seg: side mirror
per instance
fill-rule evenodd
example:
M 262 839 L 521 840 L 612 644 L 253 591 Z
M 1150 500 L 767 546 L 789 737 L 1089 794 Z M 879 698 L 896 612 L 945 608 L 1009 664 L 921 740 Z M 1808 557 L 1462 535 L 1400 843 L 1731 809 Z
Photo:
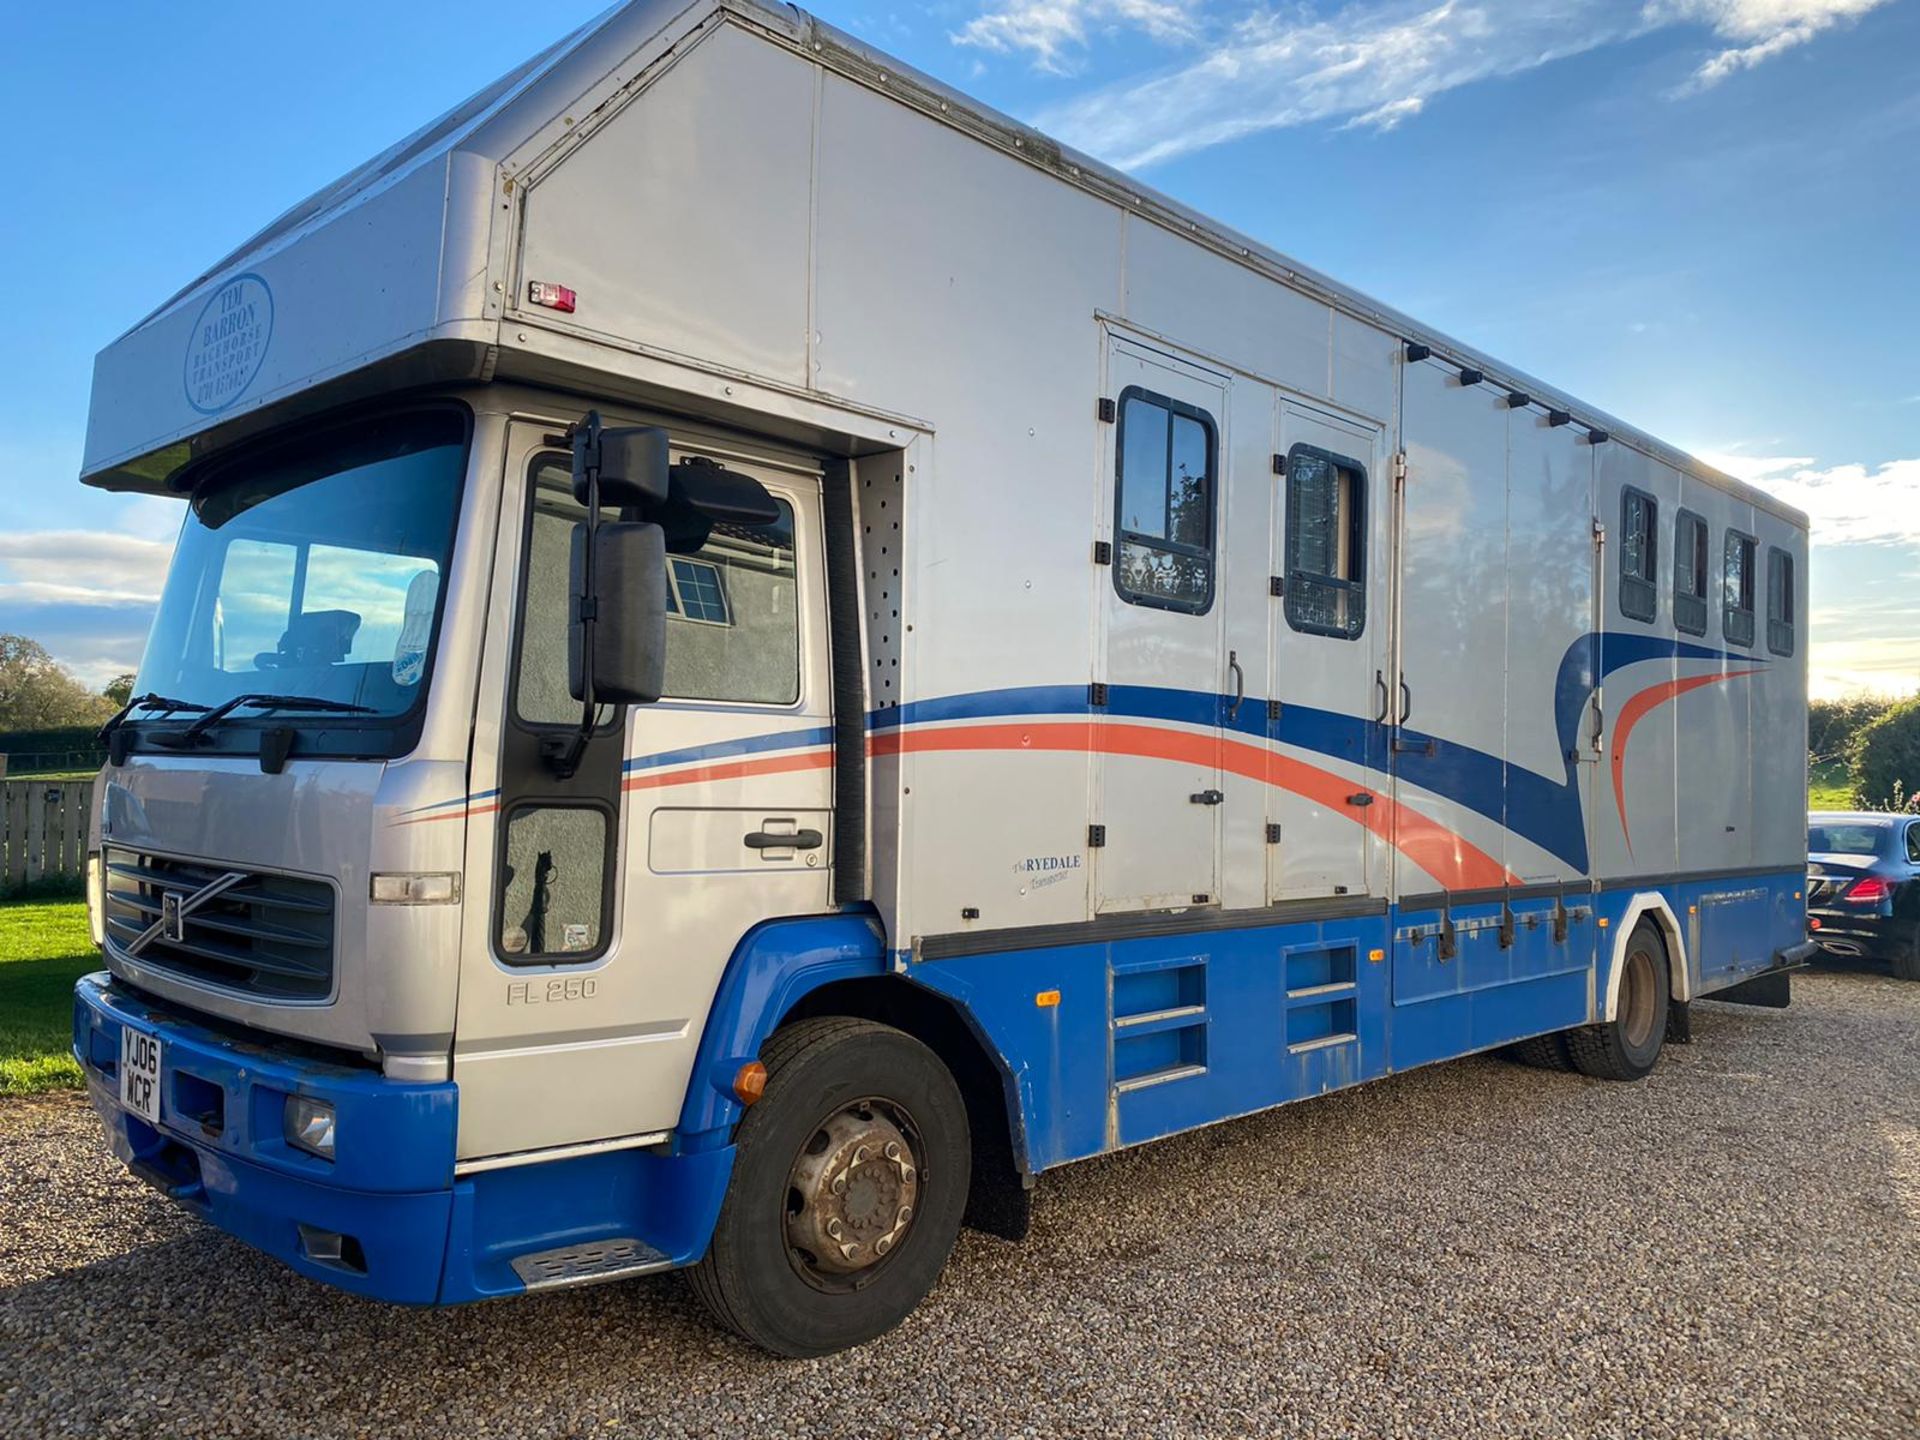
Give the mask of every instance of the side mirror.
M 670 491 L 670 463 L 668 437 L 663 429 L 649 426 L 610 428 L 601 426 L 596 411 L 574 428 L 572 479 L 574 498 L 583 505 L 589 503 L 589 472 L 597 467 L 600 504 L 621 509 L 644 508 L 665 503 Z
M 665 532 L 653 523 L 603 521 L 591 531 L 585 523 L 575 524 L 572 537 L 568 645 L 569 690 L 575 699 L 609 705 L 654 703 L 663 693 L 666 644 L 665 607 L 667 588 Z M 587 595 L 586 561 L 589 542 L 593 545 L 593 597 Z M 583 612 L 590 603 L 594 620 L 591 628 L 583 623 Z M 587 636 L 591 636 L 591 656 L 587 651 Z

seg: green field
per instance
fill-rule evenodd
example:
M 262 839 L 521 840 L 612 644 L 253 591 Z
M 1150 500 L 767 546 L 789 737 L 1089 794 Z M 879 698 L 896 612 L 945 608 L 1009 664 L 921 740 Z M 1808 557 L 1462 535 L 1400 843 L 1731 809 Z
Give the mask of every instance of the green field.
M 1831 761 L 1813 766 L 1810 777 L 1809 802 L 1810 811 L 1853 809 L 1852 778 L 1843 761 Z
M 0 1097 L 81 1086 L 83 1077 L 70 1055 L 73 984 L 77 977 L 101 966 L 100 956 L 89 939 L 84 901 L 0 901 Z

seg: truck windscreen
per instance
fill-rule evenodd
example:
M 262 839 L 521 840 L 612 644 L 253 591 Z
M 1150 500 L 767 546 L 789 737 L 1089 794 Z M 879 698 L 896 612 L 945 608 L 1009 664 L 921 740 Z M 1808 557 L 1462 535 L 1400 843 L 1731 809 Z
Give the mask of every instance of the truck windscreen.
M 198 479 L 135 686 L 210 708 L 256 691 L 301 696 L 362 709 L 307 718 L 296 707 L 267 714 L 239 708 L 233 726 L 324 724 L 331 731 L 387 728 L 415 711 L 425 690 L 464 474 L 469 428 L 464 412 L 445 408 L 408 411 L 303 434 L 237 455 Z

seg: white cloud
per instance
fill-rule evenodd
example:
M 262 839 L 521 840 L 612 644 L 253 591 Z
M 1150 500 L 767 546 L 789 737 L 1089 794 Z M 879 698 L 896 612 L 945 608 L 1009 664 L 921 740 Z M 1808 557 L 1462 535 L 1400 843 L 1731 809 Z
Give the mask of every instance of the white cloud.
M 1195 0 L 1013 0 L 978 16 L 952 35 L 954 43 L 1002 53 L 1026 51 L 1037 68 L 1065 75 L 1074 68 L 1072 55 L 1088 46 L 1090 29 L 1108 27 L 1140 30 L 1159 43 L 1183 44 L 1196 37 Z
M 1235 0 L 1210 8 L 1194 0 L 1000 0 L 954 35 L 955 42 L 1004 53 L 1023 52 L 1041 69 L 1066 74 L 1099 26 L 1128 27 L 1179 49 L 1200 45 L 1200 53 L 1158 73 L 1121 80 L 1046 109 L 1037 118 L 1042 129 L 1125 168 L 1137 168 L 1264 130 L 1334 121 L 1386 130 L 1417 116 L 1430 99 L 1455 88 L 1528 70 L 1651 31 L 1679 28 L 1704 29 L 1724 45 L 1701 64 L 1685 88 L 1694 91 L 1802 44 L 1891 0 L 1646 0 L 1640 6 L 1618 0 L 1354 0 L 1325 11 L 1267 0 Z
M 1920 459 L 1899 459 L 1871 467 L 1856 463 L 1821 468 L 1810 457 L 1760 457 L 1708 452 L 1699 456 L 1709 464 L 1761 488 L 1810 515 L 1814 541 L 1824 545 L 1870 544 L 1893 545 L 1920 545 Z
M 1718 37 L 1739 42 L 1712 55 L 1698 68 L 1681 93 L 1708 88 L 1738 72 L 1752 68 L 1781 53 L 1808 42 L 1827 28 L 1853 20 L 1889 1 L 1885 0 L 1650 0 L 1645 11 L 1655 24 L 1695 22 L 1708 25 Z
M 173 547 L 171 542 L 127 533 L 66 531 L 35 531 L 0 535 L 0 602 L 22 605 L 58 603 L 107 606 L 155 602 L 159 595 Z

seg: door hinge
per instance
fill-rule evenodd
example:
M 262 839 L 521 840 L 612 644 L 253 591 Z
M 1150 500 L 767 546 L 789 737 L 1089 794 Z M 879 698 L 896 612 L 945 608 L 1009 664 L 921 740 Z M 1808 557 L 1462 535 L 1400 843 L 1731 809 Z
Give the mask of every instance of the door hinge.
M 1346 797 L 1346 804 L 1358 808 L 1363 808 L 1373 805 L 1375 798 L 1373 794 L 1365 791 L 1352 793 Z
M 1093 707 L 1105 707 L 1109 702 L 1109 688 L 1106 682 L 1092 682 L 1089 686 L 1089 704 Z
M 1093 563 L 1102 566 L 1109 566 L 1112 562 L 1112 548 L 1110 542 L 1103 540 L 1096 540 L 1093 545 Z
M 1115 401 L 1108 397 L 1101 397 L 1098 401 L 1097 408 L 1098 420 L 1104 423 L 1112 423 L 1116 417 L 1116 408 Z
M 1408 474 L 1408 465 L 1407 456 L 1404 450 L 1394 452 L 1391 462 L 1391 479 L 1393 484 L 1397 486 L 1402 485 L 1406 482 Z
M 1106 844 L 1106 827 L 1102 824 L 1091 824 L 1088 829 L 1087 844 L 1089 848 L 1103 848 Z
M 1286 472 L 1286 456 L 1281 453 L 1273 453 L 1272 458 L 1272 473 L 1277 476 L 1284 476 Z
M 1275 845 L 1281 843 L 1282 827 L 1279 823 L 1268 822 L 1265 826 L 1265 837 L 1267 845 Z
M 1503 898 L 1498 931 L 1498 942 L 1501 949 L 1509 949 L 1514 946 L 1516 939 L 1516 930 L 1514 913 L 1509 902 Z
M 1269 596 L 1275 598 L 1285 597 L 1285 576 L 1275 575 L 1269 577 Z
M 1212 788 L 1190 794 L 1190 803 L 1208 806 L 1217 806 L 1224 802 L 1224 792 Z
M 1283 706 L 1281 701 L 1277 699 L 1268 699 L 1267 704 L 1267 717 L 1270 722 L 1280 719 L 1282 715 Z

